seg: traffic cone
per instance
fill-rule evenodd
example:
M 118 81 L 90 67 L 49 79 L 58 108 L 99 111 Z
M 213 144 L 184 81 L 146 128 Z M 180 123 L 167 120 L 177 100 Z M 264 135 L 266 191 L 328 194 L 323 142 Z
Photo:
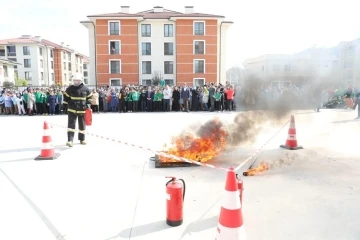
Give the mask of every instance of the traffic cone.
M 49 126 L 47 122 L 45 120 L 44 122 L 43 129 L 44 131 L 42 139 L 42 145 L 41 152 L 39 156 L 34 159 L 37 160 L 52 160 L 57 159 L 60 155 L 59 153 L 55 153 L 55 151 L 52 143 L 52 139 L 49 132 Z
M 290 150 L 294 150 L 303 149 L 303 147 L 298 145 L 297 142 L 296 134 L 296 130 L 294 117 L 292 114 L 290 124 L 288 132 L 288 136 L 285 145 L 282 145 L 279 147 L 284 148 Z
M 215 240 L 246 240 L 247 238 L 243 222 L 243 219 L 241 207 L 241 203 L 239 197 L 239 191 L 235 172 L 233 168 L 230 168 L 228 172 L 226 182 L 225 189 L 225 193 L 223 199 L 223 203 L 221 209 L 217 230 L 217 235 Z

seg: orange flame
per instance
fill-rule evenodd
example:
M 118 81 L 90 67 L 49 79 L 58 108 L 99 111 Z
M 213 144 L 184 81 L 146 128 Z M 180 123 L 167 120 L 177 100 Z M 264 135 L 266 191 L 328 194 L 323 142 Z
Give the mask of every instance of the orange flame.
M 268 170 L 269 169 L 269 165 L 265 162 L 261 162 L 258 167 L 251 169 L 248 170 L 242 175 L 247 176 L 253 176 L 257 174 L 258 173 L 260 173 Z
M 224 149 L 226 147 L 228 134 L 225 130 L 221 128 L 218 121 L 214 121 L 213 123 L 215 127 L 209 131 L 203 135 L 205 136 L 197 137 L 190 133 L 174 138 L 172 142 L 172 147 L 165 151 L 166 153 L 177 156 L 200 162 L 206 162 L 219 155 Z M 175 162 L 176 160 L 162 156 L 159 156 L 160 161 L 167 162 Z

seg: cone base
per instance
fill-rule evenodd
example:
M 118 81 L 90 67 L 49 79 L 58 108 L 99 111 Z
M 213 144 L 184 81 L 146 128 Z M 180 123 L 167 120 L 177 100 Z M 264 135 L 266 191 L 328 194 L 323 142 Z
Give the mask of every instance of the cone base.
M 166 220 L 167 225 L 175 227 L 175 226 L 179 226 L 182 225 L 183 221 L 183 219 L 176 221 L 174 221 L 167 219 Z
M 291 147 L 284 145 L 280 145 L 280 147 L 288 150 L 296 150 L 303 149 L 303 147 L 301 146 Z
M 40 155 L 33 160 L 53 160 L 57 159 L 60 155 L 60 153 L 55 153 L 55 155 L 50 157 L 43 157 Z

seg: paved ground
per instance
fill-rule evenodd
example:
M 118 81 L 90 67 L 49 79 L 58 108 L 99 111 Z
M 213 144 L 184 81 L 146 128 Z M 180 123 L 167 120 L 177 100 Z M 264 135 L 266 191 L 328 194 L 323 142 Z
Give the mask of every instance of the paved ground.
M 64 147 L 66 140 L 66 130 L 59 128 L 51 129 L 53 141 L 60 158 L 54 161 L 33 161 L 40 152 L 43 120 L 63 125 L 67 123 L 65 116 L 37 117 L 1 117 L 0 172 L 0 239 L 12 240 L 25 239 L 48 240 L 55 239 L 78 240 L 161 239 L 187 240 L 192 239 L 214 239 L 221 203 L 220 199 L 224 190 L 225 172 L 199 167 L 164 169 L 155 169 L 152 162 L 148 160 L 153 154 L 95 137 L 88 137 L 89 146 L 76 145 L 71 149 Z M 360 198 L 360 163 L 359 138 L 360 122 L 352 120 L 356 115 L 354 111 L 334 110 L 325 110 L 318 114 L 310 110 L 294 112 L 299 142 L 305 149 L 300 151 L 286 151 L 278 147 L 286 141 L 288 126 L 281 131 L 264 149 L 259 156 L 259 161 L 265 160 L 273 164 L 273 168 L 259 176 L 244 178 L 245 187 L 243 213 L 248 239 L 253 240 L 324 239 L 328 240 L 337 239 L 356 240 L 360 235 L 358 202 Z M 133 114 L 96 114 L 89 131 L 161 150 L 164 143 L 187 127 L 196 128 L 196 125 L 219 114 L 188 113 L 148 114 L 137 113 Z M 168 227 L 165 223 L 165 177 L 169 175 L 183 178 L 187 184 L 183 225 L 175 228 Z M 237 166 L 275 133 L 282 124 L 268 126 L 259 134 L 257 142 L 249 146 L 243 146 L 212 161 L 216 165 Z M 221 114 L 222 121 L 231 121 L 235 114 Z

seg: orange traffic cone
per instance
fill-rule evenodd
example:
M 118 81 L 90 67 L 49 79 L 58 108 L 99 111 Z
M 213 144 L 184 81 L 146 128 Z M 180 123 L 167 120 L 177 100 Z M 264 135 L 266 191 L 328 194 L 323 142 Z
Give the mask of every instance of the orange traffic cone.
M 57 159 L 60 155 L 59 153 L 55 153 L 55 151 L 52 143 L 52 139 L 49 132 L 49 127 L 47 122 L 45 120 L 44 123 L 43 129 L 44 131 L 42 139 L 42 145 L 41 152 L 39 156 L 34 159 L 37 160 L 52 160 Z
M 233 168 L 230 168 L 227 176 L 225 188 L 225 193 L 218 223 L 216 240 L 246 240 L 247 238 L 243 222 L 243 219 L 241 207 L 241 203 L 239 197 L 239 191 L 235 172 Z
M 285 146 L 284 144 L 279 147 L 284 148 L 290 150 L 294 150 L 303 149 L 303 147 L 298 145 L 297 143 L 296 132 L 294 116 L 292 114 L 290 124 L 288 132 L 288 135 Z

